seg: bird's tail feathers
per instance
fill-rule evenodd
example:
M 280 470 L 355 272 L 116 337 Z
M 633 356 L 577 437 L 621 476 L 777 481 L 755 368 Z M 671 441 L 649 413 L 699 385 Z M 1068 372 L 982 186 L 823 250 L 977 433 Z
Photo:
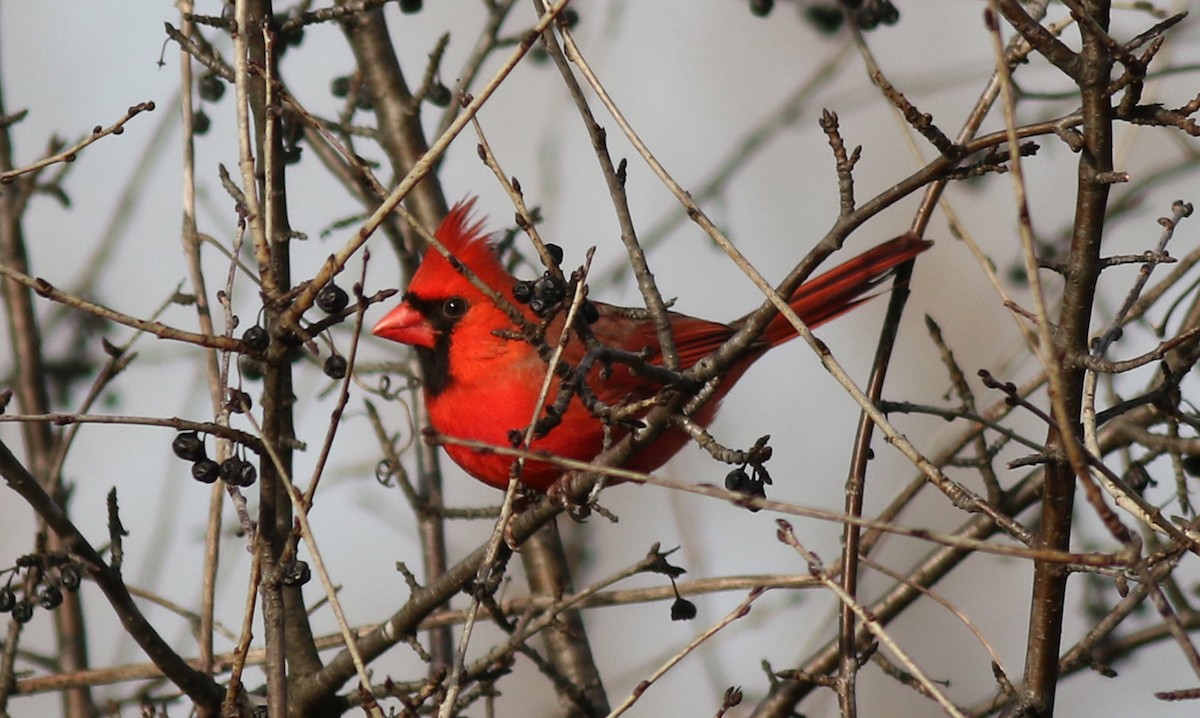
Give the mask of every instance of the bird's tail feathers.
M 802 284 L 790 298 L 789 304 L 809 328 L 814 328 L 839 316 L 872 297 L 870 292 L 898 266 L 929 248 L 933 243 L 908 232 L 855 257 L 827 272 Z M 797 333 L 786 317 L 780 315 L 771 320 L 762 336 L 772 346 L 794 337 Z

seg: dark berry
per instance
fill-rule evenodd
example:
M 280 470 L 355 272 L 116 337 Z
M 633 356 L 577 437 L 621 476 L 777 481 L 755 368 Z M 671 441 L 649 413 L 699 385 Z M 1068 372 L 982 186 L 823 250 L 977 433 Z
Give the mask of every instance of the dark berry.
M 244 488 L 252 486 L 255 482 L 257 478 L 257 470 L 251 462 L 240 459 L 235 478 L 235 482 L 237 486 Z
M 671 609 L 671 619 L 674 621 L 684 621 L 693 619 L 697 614 L 697 609 L 695 604 L 679 596 L 672 604 Z
M 12 609 L 12 614 L 13 620 L 20 624 L 26 623 L 32 618 L 34 610 L 33 604 L 28 599 L 22 599 L 15 604 Z
M 888 0 L 883 0 L 880 6 L 880 22 L 885 25 L 893 25 L 899 20 L 899 10 Z
M 249 350 L 256 352 L 262 352 L 268 348 L 270 341 L 269 333 L 263 327 L 256 324 L 248 328 L 242 336 L 242 340 Z
M 193 132 L 197 135 L 203 135 L 207 133 L 211 126 L 211 121 L 207 114 L 202 110 L 196 110 L 193 115 Z
M 740 493 L 753 498 L 765 498 L 765 490 L 764 481 L 758 478 L 751 478 L 743 468 L 738 468 L 729 472 L 725 479 L 725 488 L 730 491 Z M 760 507 L 748 507 L 752 511 L 759 511 Z
M 774 5 L 774 0 L 750 0 L 750 10 L 755 16 L 762 17 L 769 15 Z
M 348 294 L 341 288 L 333 282 L 329 282 L 317 293 L 316 300 L 316 304 L 321 310 L 327 314 L 334 314 L 340 312 L 346 308 L 349 302 Z
M 54 586 L 44 586 L 39 596 L 39 602 L 42 607 L 48 610 L 52 610 L 58 607 L 63 601 L 64 596 L 61 590 Z
M 553 260 L 555 264 L 561 264 L 564 257 L 563 249 L 557 244 L 550 243 L 545 245 L 547 252 Z
M 257 478 L 257 471 L 254 465 L 250 462 L 236 456 L 231 457 L 221 464 L 219 473 L 221 478 L 227 483 L 234 486 L 247 487 L 253 485 Z
M 585 300 L 582 305 L 580 311 L 585 322 L 590 325 L 596 322 L 599 318 L 599 311 L 595 305 L 592 302 Z
M 229 388 L 229 407 L 232 412 L 240 414 L 250 410 L 253 405 L 252 399 L 248 393 L 238 389 Z
M 568 7 L 561 12 L 558 16 L 558 20 L 562 25 L 568 29 L 574 28 L 579 22 L 579 12 L 573 8 Z
M 1181 462 L 1184 472 L 1193 477 L 1197 477 L 1200 476 L 1200 454 L 1184 455 Z
M 283 160 L 285 165 L 296 165 L 300 160 L 302 155 L 303 147 L 294 144 L 283 147 Z
M 348 364 L 346 359 L 342 355 L 333 354 L 324 361 L 323 370 L 324 374 L 330 378 L 337 380 L 343 379 L 347 375 Z
M 236 485 L 236 475 L 240 467 L 241 460 L 237 457 L 230 457 L 219 464 L 219 476 L 222 480 L 231 485 Z
M 408 14 L 418 13 L 423 7 L 423 0 L 400 0 L 399 4 L 402 12 Z
M 172 449 L 176 456 L 186 461 L 198 461 L 206 457 L 205 447 L 203 441 L 195 431 L 178 433 L 172 443 Z
M 263 376 L 263 367 L 260 362 L 251 357 L 243 355 L 239 359 L 238 365 L 241 372 L 242 377 L 247 380 L 260 380 Z
M 300 586 L 306 584 L 311 578 L 311 571 L 307 563 L 301 560 L 293 560 L 285 565 L 282 578 L 282 584 L 289 586 Z
M 751 481 L 744 490 L 744 493 L 753 498 L 766 499 L 765 485 L 760 481 Z M 752 512 L 756 512 L 761 510 L 762 507 L 752 506 L 747 508 Z
M 878 26 L 880 19 L 878 13 L 874 7 L 865 6 L 855 11 L 853 15 L 855 23 L 863 30 L 871 30 Z
M 60 570 L 60 579 L 63 590 L 74 592 L 81 586 L 81 574 L 79 569 L 73 565 L 65 565 Z
M 0 613 L 6 613 L 13 610 L 17 602 L 16 595 L 10 586 L 6 586 L 0 589 Z
M 225 93 L 226 87 L 225 83 L 221 78 L 214 74 L 206 74 L 198 81 L 198 88 L 199 96 L 206 101 L 215 102 L 221 99 Z
M 427 100 L 434 106 L 443 108 L 448 107 L 452 99 L 452 94 L 450 89 L 441 82 L 438 82 L 430 86 L 426 96 Z
M 333 79 L 331 83 L 331 94 L 339 98 L 344 98 L 349 94 L 351 86 L 351 78 L 347 76 L 341 76 Z
M 566 285 L 564 281 L 558 278 L 547 274 L 537 280 L 534 284 L 533 289 L 535 297 L 540 298 L 549 305 L 553 305 L 559 303 L 566 295 Z
M 827 35 L 831 35 L 837 32 L 843 24 L 844 16 L 840 8 L 836 5 L 815 4 L 808 6 L 805 10 L 805 15 L 809 23 L 813 25 L 818 32 Z
M 203 483 L 210 484 L 216 481 L 219 476 L 219 468 L 216 462 L 209 459 L 201 459 L 193 464 L 191 469 L 192 477 L 196 480 Z
M 539 316 L 543 316 L 548 308 L 547 302 L 540 298 L 535 298 L 529 301 L 529 305 L 533 312 Z
M 514 299 L 519 303 L 529 303 L 533 296 L 533 282 L 529 281 L 519 281 L 514 285 L 513 290 Z
M 287 47 L 297 47 L 302 44 L 304 37 L 304 27 L 299 27 L 283 35 L 281 39 Z

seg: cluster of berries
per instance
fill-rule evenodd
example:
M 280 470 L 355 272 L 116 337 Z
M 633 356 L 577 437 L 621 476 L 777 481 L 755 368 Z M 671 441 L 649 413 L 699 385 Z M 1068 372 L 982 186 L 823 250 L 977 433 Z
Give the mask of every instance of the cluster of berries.
M 547 271 L 537 280 L 525 280 L 517 282 L 513 288 L 514 299 L 519 303 L 528 304 L 531 310 L 540 318 L 551 316 L 558 308 L 567 295 L 567 283 L 561 278 Z M 600 317 L 597 309 L 590 301 L 585 300 L 580 309 L 580 314 L 589 325 L 593 323 Z M 564 255 L 561 247 L 555 244 L 546 244 L 546 248 L 556 265 L 561 264 Z
M 332 281 L 322 287 L 316 295 L 315 303 L 321 311 L 329 315 L 340 314 L 349 304 L 349 294 Z M 247 329 L 242 336 L 242 343 L 248 351 L 258 355 L 269 349 L 271 338 L 269 333 L 262 325 L 255 324 Z M 323 372 L 332 379 L 339 380 L 347 376 L 348 364 L 346 358 L 338 354 L 332 354 L 323 363 Z M 239 361 L 244 377 L 258 380 L 262 375 L 261 366 L 254 357 L 244 355 Z
M 349 297 L 346 291 L 330 280 L 318 293 L 316 297 L 316 304 L 321 311 L 329 315 L 337 314 L 345 310 L 349 303 Z M 329 378 L 337 380 L 343 379 L 346 375 L 348 368 L 347 360 L 339 354 L 333 353 L 323 363 L 323 371 Z
M 893 25 L 897 23 L 900 15 L 898 8 L 889 0 L 840 0 L 840 3 L 818 0 L 806 4 L 803 13 L 806 20 L 820 32 L 826 35 L 833 35 L 843 26 L 845 17 L 842 6 L 849 10 L 849 15 L 860 30 L 870 31 L 882 25 Z M 775 0 L 749 0 L 749 9 L 756 17 L 766 17 L 770 15 L 775 5 Z
M 11 613 L 13 620 L 19 623 L 27 623 L 33 616 L 35 603 L 47 610 L 53 610 L 63 603 L 65 592 L 74 592 L 79 589 L 82 577 L 79 567 L 64 553 L 42 554 L 29 554 L 18 557 L 15 567 L 9 570 L 11 574 L 7 583 L 0 591 L 0 613 Z M 22 596 L 18 597 L 17 589 L 12 588 L 14 581 L 22 570 L 33 573 L 35 583 L 22 589 Z
M 219 464 L 207 457 L 204 442 L 196 432 L 184 432 L 177 435 L 172 443 L 172 451 L 181 459 L 192 462 L 191 472 L 194 479 L 203 483 L 211 484 L 219 478 L 231 485 L 241 487 L 248 487 L 254 484 L 257 478 L 257 471 L 254 464 L 239 456 L 231 456 Z

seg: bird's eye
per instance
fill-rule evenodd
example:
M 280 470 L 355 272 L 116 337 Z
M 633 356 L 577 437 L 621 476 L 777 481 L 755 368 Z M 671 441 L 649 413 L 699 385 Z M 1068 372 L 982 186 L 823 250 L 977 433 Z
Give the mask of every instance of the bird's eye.
M 467 301 L 460 297 L 453 297 L 445 301 L 443 308 L 443 312 L 446 316 L 454 318 L 460 317 L 466 313 L 468 306 Z

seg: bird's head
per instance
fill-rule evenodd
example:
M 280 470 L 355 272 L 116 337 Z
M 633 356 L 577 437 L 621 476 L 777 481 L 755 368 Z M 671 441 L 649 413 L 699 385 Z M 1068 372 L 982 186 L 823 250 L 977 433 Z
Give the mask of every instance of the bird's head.
M 492 300 L 462 274 L 455 265 L 466 267 L 488 287 L 512 300 L 513 277 L 502 265 L 483 228 L 483 221 L 471 218 L 471 212 L 475 199 L 471 198 L 457 203 L 438 228 L 436 236 L 454 259 L 448 259 L 432 247 L 428 250 L 405 292 L 403 302 L 380 320 L 372 329 L 372 333 L 381 338 L 433 350 L 441 337 L 447 337 L 469 315 L 504 316 Z

